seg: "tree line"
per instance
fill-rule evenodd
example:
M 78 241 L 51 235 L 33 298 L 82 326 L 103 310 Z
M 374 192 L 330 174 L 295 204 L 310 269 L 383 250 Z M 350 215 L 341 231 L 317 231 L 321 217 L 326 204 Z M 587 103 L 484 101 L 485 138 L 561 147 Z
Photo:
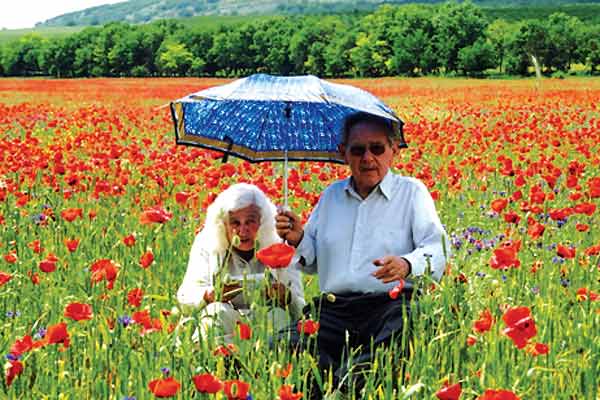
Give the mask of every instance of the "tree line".
M 313 74 L 324 77 L 372 77 L 402 75 L 411 76 L 436 74 L 482 76 L 489 72 L 512 75 L 531 75 L 534 62 L 544 74 L 568 74 L 576 64 L 585 73 L 596 73 L 600 64 L 600 25 L 586 25 L 577 18 L 558 12 L 543 20 L 532 19 L 514 22 L 499 19 L 488 21 L 478 6 L 468 2 L 449 2 L 439 5 L 384 5 L 367 15 L 285 16 L 249 20 L 245 23 L 214 28 L 189 27 L 175 20 L 165 20 L 143 25 L 112 23 L 99 27 L 91 27 L 62 38 L 46 38 L 30 34 L 0 47 L 0 76 L 109 77 L 183 76 L 238 77 L 260 72 L 281 75 Z

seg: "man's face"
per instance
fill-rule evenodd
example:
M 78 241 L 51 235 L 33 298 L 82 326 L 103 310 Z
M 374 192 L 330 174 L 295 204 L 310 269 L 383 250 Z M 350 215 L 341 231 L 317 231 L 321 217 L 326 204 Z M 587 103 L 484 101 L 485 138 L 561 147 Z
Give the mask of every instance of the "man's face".
M 346 162 L 350 167 L 353 179 L 358 193 L 361 197 L 366 198 L 373 188 L 379 184 L 386 174 L 391 166 L 393 161 L 394 151 L 388 140 L 386 133 L 379 127 L 375 125 L 361 122 L 353 126 L 349 132 L 347 144 L 339 146 Z
M 226 228 L 227 238 L 231 244 L 233 236 L 237 235 L 240 239 L 240 244 L 236 248 L 243 251 L 247 251 L 253 249 L 257 233 L 260 226 L 260 210 L 256 205 L 251 205 L 244 208 L 234 211 L 229 212 L 227 224 L 225 224 Z

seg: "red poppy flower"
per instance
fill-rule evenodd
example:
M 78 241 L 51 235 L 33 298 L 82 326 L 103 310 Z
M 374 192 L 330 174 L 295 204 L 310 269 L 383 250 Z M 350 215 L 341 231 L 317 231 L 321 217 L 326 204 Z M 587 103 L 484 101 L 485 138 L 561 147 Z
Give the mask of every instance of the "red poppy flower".
M 312 335 L 317 333 L 319 329 L 320 324 L 319 323 L 309 319 L 308 320 L 302 321 L 298 321 L 297 326 L 297 331 L 306 335 Z
M 47 328 L 46 334 L 44 338 L 45 343 L 50 344 L 58 344 L 62 343 L 65 350 L 70 344 L 70 339 L 66 323 L 58 323 Z
M 493 390 L 489 389 L 485 391 L 483 395 L 477 398 L 477 400 L 520 400 L 520 398 L 516 396 L 513 392 L 506 390 Z
M 519 215 L 515 212 L 514 211 L 510 211 L 506 213 L 503 216 L 505 222 L 510 223 L 519 224 L 519 223 L 521 219 Z
M 527 231 L 531 239 L 535 240 L 542 236 L 545 230 L 545 226 L 542 224 L 538 222 L 532 222 L 534 223 L 530 224 Z
M 396 300 L 399 295 L 402 291 L 405 285 L 405 281 L 402 279 L 400 279 L 398 284 L 388 292 L 388 294 L 390 298 Z
M 490 260 L 490 266 L 495 269 L 505 269 L 511 267 L 516 268 L 520 266 L 520 261 L 517 256 L 521 245 L 521 241 L 516 241 L 514 242 L 506 242 L 502 244 L 500 248 L 494 250 L 493 255 Z
M 519 349 L 525 347 L 529 340 L 537 334 L 537 330 L 535 324 L 528 307 L 519 307 L 511 308 L 503 315 L 503 319 L 507 327 L 503 331 L 504 334 L 508 336 Z
M 250 339 L 252 335 L 252 331 L 251 327 L 247 324 L 238 321 L 237 324 L 239 336 L 241 340 L 248 340 Z
M 595 178 L 591 178 L 588 182 L 589 194 L 591 198 L 600 198 L 600 177 L 593 177 Z
M 585 301 L 589 299 L 591 301 L 596 301 L 600 299 L 600 295 L 591 291 L 586 288 L 583 287 L 578 289 L 576 293 L 576 297 L 578 301 Z
M 213 352 L 213 355 L 218 355 L 227 357 L 227 356 L 231 355 L 236 352 L 237 352 L 237 348 L 232 344 L 230 342 L 230 344 L 218 346 Z
M 589 225 L 581 223 L 577 223 L 576 226 L 576 230 L 580 232 L 585 232 L 589 230 Z
M 575 206 L 574 209 L 575 212 L 580 214 L 584 214 L 589 216 L 593 215 L 596 209 L 596 205 L 592 203 L 580 203 Z
M 561 244 L 560 243 L 557 247 L 557 255 L 563 258 L 567 259 L 571 259 L 575 257 L 576 253 L 576 249 L 573 247 L 567 247 Z
M 56 264 L 58 260 L 53 254 L 49 254 L 46 258 L 39 263 L 39 266 L 40 270 L 46 273 L 50 273 L 55 271 L 56 269 Z
M 477 337 L 472 335 L 468 335 L 466 342 L 466 343 L 468 346 L 472 346 L 476 344 L 477 340 Z
M 154 260 L 154 256 L 152 250 L 148 250 L 140 257 L 140 261 L 139 262 L 141 267 L 145 269 L 149 267 L 152 263 Z
M 90 269 L 92 273 L 91 279 L 93 284 L 97 283 L 103 280 L 107 280 L 107 288 L 112 289 L 116 278 L 118 273 L 118 268 L 117 264 L 113 261 L 109 259 L 101 259 L 93 263 Z
M 74 238 L 72 239 L 64 239 L 64 242 L 69 252 L 75 252 L 78 247 L 79 243 L 79 239 Z
M 4 254 L 4 258 L 7 263 L 12 264 L 16 263 L 18 260 L 18 256 L 17 258 L 16 252 L 12 251 L 5 255 Z
M 20 375 L 23 371 L 23 366 L 21 362 L 17 360 L 11 360 L 7 363 L 9 363 L 9 367 L 5 370 L 6 386 L 10 386 L 16 377 Z
M 280 387 L 279 392 L 279 400 L 298 400 L 302 398 L 303 394 L 302 392 L 293 393 L 293 389 L 292 385 L 288 385 L 284 384 Z
M 150 381 L 148 385 L 149 390 L 157 397 L 161 398 L 172 397 L 176 395 L 182 385 L 172 377 L 168 377 Z
M 0 272 L 0 286 L 4 285 L 6 283 L 12 279 L 12 275 L 8 273 L 1 271 Z
M 278 377 L 286 379 L 291 373 L 293 369 L 293 365 L 290 363 L 288 363 L 285 368 L 277 368 L 277 369 L 274 374 Z
M 531 344 L 526 347 L 526 352 L 532 355 L 533 356 L 543 355 L 548 354 L 549 350 L 549 346 L 545 344 L 541 343 L 534 343 L 536 344 Z
M 74 321 L 88 320 L 92 319 L 93 315 L 92 307 L 88 304 L 74 302 L 76 303 L 71 303 L 67 305 L 64 312 L 64 316 L 71 319 L 76 320 Z
M 459 400 L 462 390 L 460 383 L 455 383 L 457 384 L 449 385 L 447 381 L 443 387 L 436 393 L 436 397 L 441 400 Z
M 284 243 L 277 243 L 262 249 L 257 252 L 256 256 L 259 261 L 268 267 L 276 269 L 281 268 L 286 268 L 290 263 L 295 253 L 295 249 L 291 246 Z
M 181 192 L 177 192 L 175 195 L 175 199 L 177 203 L 181 205 L 185 205 L 189 198 L 192 197 L 193 194 L 188 192 L 183 191 Z
M 240 380 L 230 380 L 224 382 L 224 386 L 223 390 L 228 400 L 245 400 L 247 399 L 250 386 L 249 384 Z
M 44 248 L 40 246 L 42 245 L 41 244 L 40 240 L 34 240 L 27 245 L 33 252 L 39 254 L 43 252 Z
M 584 251 L 585 255 L 590 256 L 595 256 L 600 255 L 600 244 L 592 246 L 589 247 Z
M 29 351 L 33 348 L 34 344 L 31 336 L 25 335 L 21 340 L 17 339 L 11 348 L 10 347 L 9 353 L 17 357 Z
M 206 393 L 213 394 L 219 392 L 223 387 L 223 383 L 216 377 L 209 373 L 201 374 L 191 377 L 197 390 L 202 393 Z
M 134 245 L 136 241 L 135 235 L 131 234 L 123 238 L 123 242 L 126 246 L 130 247 Z
M 492 201 L 491 206 L 492 210 L 499 214 L 502 212 L 507 205 L 508 204 L 508 200 L 503 198 L 502 198 Z
M 154 206 L 143 211 L 140 216 L 140 223 L 144 224 L 157 223 L 164 223 L 168 221 L 172 218 L 173 214 L 167 211 L 163 208 L 159 206 Z
M 129 291 L 127 296 L 128 302 L 131 306 L 136 307 L 140 307 L 143 299 L 143 290 L 139 288 L 134 288 Z
M 486 309 L 480 313 L 478 320 L 474 321 L 473 327 L 473 331 L 479 333 L 483 333 L 489 331 L 494 322 L 493 318 L 489 309 Z
M 61 217 L 68 222 L 71 222 L 78 218 L 82 218 L 82 211 L 84 211 L 80 208 L 71 208 L 65 210 L 61 212 Z

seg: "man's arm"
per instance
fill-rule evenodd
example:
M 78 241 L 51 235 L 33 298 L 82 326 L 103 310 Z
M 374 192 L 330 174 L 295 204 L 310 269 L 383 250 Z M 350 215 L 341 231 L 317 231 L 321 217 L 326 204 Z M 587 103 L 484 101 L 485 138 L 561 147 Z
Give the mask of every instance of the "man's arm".
M 413 242 L 415 246 L 415 250 L 408 254 L 402 255 L 411 265 L 412 275 L 416 276 L 423 275 L 429 265 L 431 269 L 432 277 L 439 281 L 444 273 L 446 263 L 446 259 L 450 256 L 447 238 L 436 210 L 434 202 L 427 188 L 421 181 L 417 181 L 417 185 L 412 204 L 413 209 L 412 228 Z

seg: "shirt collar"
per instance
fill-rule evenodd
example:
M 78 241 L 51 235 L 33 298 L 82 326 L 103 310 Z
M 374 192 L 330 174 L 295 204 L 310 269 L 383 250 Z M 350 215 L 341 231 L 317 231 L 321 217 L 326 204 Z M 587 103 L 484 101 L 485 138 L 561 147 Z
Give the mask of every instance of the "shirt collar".
M 379 191 L 386 199 L 386 200 L 390 200 L 392 191 L 393 179 L 391 170 L 389 169 L 384 177 L 375 190 Z M 344 190 L 350 195 L 352 195 L 362 200 L 362 198 L 358 194 L 354 188 L 352 184 L 353 179 L 350 177 L 345 180 Z

